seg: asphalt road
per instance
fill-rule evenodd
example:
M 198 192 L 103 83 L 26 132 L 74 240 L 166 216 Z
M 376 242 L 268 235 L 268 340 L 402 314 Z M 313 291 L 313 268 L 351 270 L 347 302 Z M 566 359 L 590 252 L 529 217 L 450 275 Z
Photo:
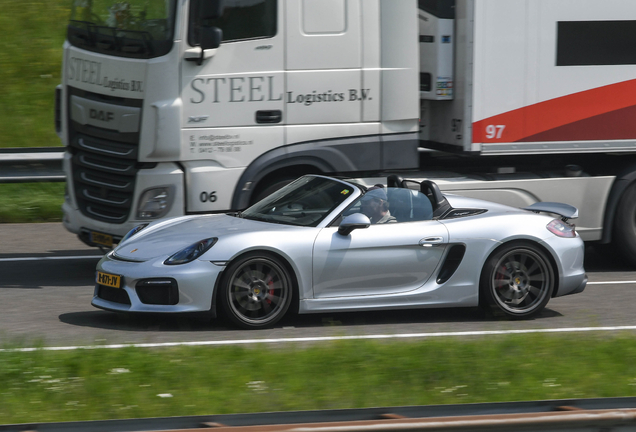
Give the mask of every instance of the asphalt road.
M 490 317 L 477 308 L 368 312 L 295 316 L 284 319 L 275 329 L 256 331 L 235 330 L 220 322 L 199 317 L 179 316 L 128 316 L 94 309 L 90 304 L 93 293 L 94 271 L 100 252 L 84 245 L 59 224 L 0 224 L 0 346 L 76 346 L 133 343 L 160 343 L 202 341 L 239 341 L 257 339 L 299 338 L 333 336 L 382 335 L 514 330 L 636 326 L 633 295 L 636 290 L 636 272 L 591 248 L 586 251 L 586 267 L 590 281 L 584 293 L 551 300 L 544 312 L 533 320 L 515 321 L 501 320 Z

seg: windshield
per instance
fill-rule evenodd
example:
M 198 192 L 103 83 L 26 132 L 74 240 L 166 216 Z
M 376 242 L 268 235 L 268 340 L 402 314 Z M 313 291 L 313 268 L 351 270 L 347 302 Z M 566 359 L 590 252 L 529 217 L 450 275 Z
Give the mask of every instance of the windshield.
M 138 58 L 149 58 L 164 55 L 169 52 L 173 44 L 173 37 L 176 0 L 131 0 L 127 1 L 105 0 L 72 0 L 71 7 L 71 15 L 67 35 L 69 43 L 87 50 L 118 56 Z
M 295 181 L 257 203 L 243 212 L 241 216 L 247 219 L 276 223 L 311 227 L 315 227 L 339 205 L 352 195 L 356 187 L 331 179 L 319 177 L 305 176 Z

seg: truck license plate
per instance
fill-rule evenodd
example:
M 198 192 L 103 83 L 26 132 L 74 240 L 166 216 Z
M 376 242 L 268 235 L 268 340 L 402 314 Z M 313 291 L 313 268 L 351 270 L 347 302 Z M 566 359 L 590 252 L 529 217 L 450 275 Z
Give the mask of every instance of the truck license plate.
M 103 285 L 114 288 L 121 288 L 121 276 L 104 273 L 100 271 L 97 271 L 97 275 L 96 280 L 98 284 Z
M 93 243 L 111 248 L 112 248 L 113 244 L 113 239 L 112 235 L 102 233 L 93 231 L 91 231 L 90 234 L 90 239 Z

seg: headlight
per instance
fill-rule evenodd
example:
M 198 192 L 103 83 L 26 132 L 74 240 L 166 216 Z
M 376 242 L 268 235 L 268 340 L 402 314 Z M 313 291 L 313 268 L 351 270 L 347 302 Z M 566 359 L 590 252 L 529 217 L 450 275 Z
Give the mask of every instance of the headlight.
M 165 216 L 171 208 L 173 199 L 173 187 L 171 186 L 148 189 L 142 193 L 138 203 L 137 218 L 140 219 L 156 219 Z
M 143 229 L 148 225 L 148 223 L 144 223 L 137 226 L 132 229 L 121 239 L 119 243 L 123 243 L 127 240 L 129 239 Z
M 199 241 L 185 248 L 169 257 L 164 263 L 166 265 L 175 265 L 184 264 L 192 261 L 198 258 L 213 246 L 217 242 L 218 238 L 214 237 L 215 238 L 211 238 Z
M 557 219 L 553 219 L 546 227 L 547 229 L 554 234 L 559 237 L 570 238 L 576 238 L 575 226 L 561 221 Z

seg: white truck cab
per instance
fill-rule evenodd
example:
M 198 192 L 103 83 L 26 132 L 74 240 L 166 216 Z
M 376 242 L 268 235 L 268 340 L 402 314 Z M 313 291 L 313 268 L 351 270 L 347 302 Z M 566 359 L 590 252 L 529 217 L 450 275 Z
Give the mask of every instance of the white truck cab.
M 60 99 L 61 136 L 67 147 L 65 166 L 69 181 L 68 195 L 64 208 L 64 225 L 88 242 L 108 246 L 140 222 L 187 213 L 224 211 L 243 208 L 281 184 L 305 172 L 354 173 L 418 167 L 419 93 L 412 90 L 418 86 L 417 18 L 415 1 L 308 0 L 144 1 L 139 0 L 100 2 L 100 7 L 83 0 L 74 0 L 64 51 L 65 57 Z

